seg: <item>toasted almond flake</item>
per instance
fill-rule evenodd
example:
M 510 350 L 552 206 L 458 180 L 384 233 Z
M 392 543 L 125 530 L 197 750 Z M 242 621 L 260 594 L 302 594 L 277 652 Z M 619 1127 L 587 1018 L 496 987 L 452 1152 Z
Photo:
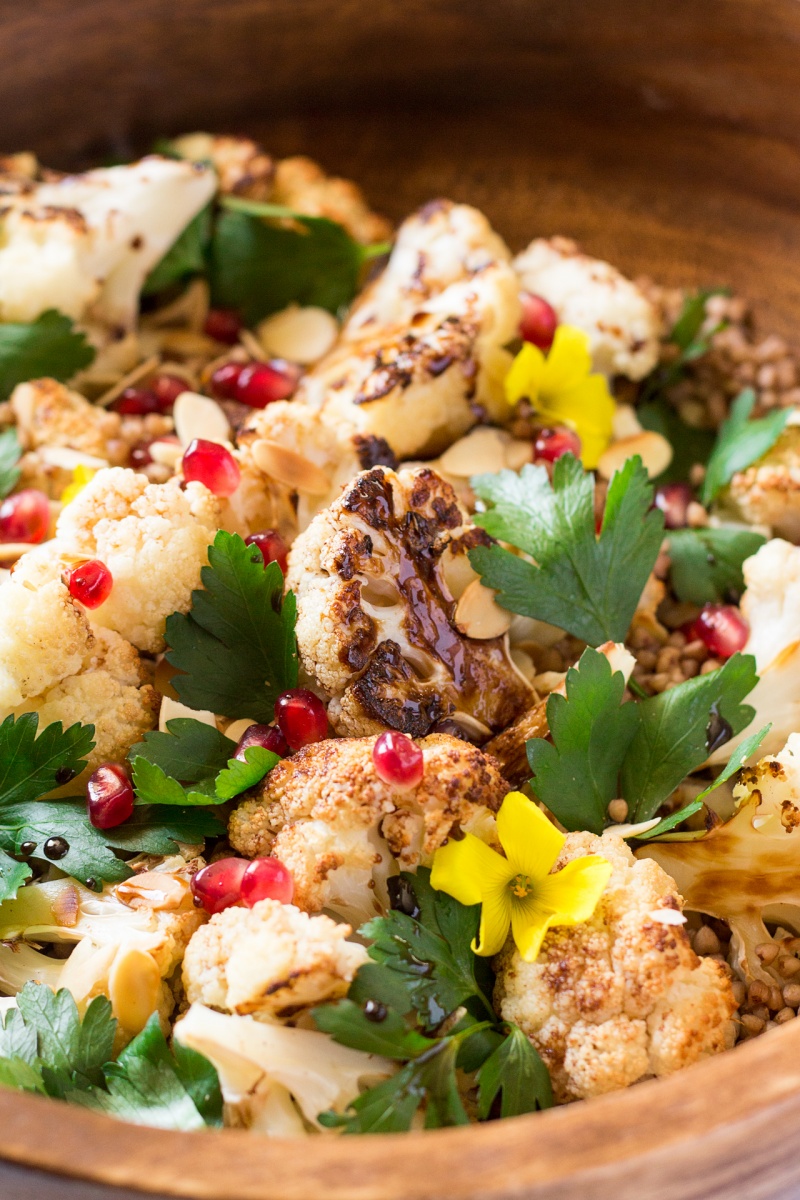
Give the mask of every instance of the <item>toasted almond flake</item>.
M 31 543 L 0 543 L 0 562 L 14 562 L 24 554 L 35 549 L 35 544 Z
M 455 613 L 455 624 L 464 635 L 474 639 L 485 640 L 502 636 L 510 628 L 512 615 L 497 604 L 494 592 L 482 584 L 478 579 L 468 585 L 458 602 Z
M 161 361 L 159 355 L 153 355 L 139 363 L 100 396 L 95 402 L 99 407 L 108 407 L 127 388 L 138 384 L 147 378 L 157 370 Z
M 617 404 L 612 421 L 613 436 L 616 440 L 636 436 L 644 430 L 639 421 L 633 406 L 626 404 Z
M 598 474 L 609 480 L 616 471 L 620 469 L 629 458 L 635 455 L 640 456 L 650 478 L 654 478 L 661 474 L 672 460 L 673 450 L 666 438 L 655 432 L 646 430 L 634 436 L 623 438 L 612 443 L 600 458 L 598 465 Z
M 230 439 L 231 430 L 227 417 L 218 403 L 212 399 L 199 393 L 187 391 L 180 394 L 174 404 L 173 415 L 176 432 L 183 446 L 187 446 L 196 438 L 218 443 L 225 443 Z
M 134 909 L 150 909 L 154 911 L 173 911 L 179 908 L 187 901 L 190 894 L 190 887 L 187 880 L 164 871 L 147 871 L 133 876 L 129 879 L 117 885 L 115 893 L 122 903 Z
M 505 467 L 518 472 L 524 465 L 533 462 L 533 451 L 532 442 L 525 440 L 513 439 L 505 446 Z
M 242 329 L 239 335 L 239 342 L 251 358 L 258 362 L 265 361 L 266 355 L 263 347 L 260 341 L 250 330 Z
M 174 354 L 184 358 L 196 357 L 209 358 L 218 353 L 220 344 L 206 335 L 189 329 L 164 329 L 166 330 L 154 331 L 161 354 Z
M 152 955 L 136 947 L 118 951 L 109 974 L 108 987 L 113 1013 L 125 1031 L 136 1034 L 141 1031 L 156 1008 L 160 989 L 160 973 Z
M 329 476 L 313 462 L 278 442 L 271 439 L 258 439 L 251 444 L 251 452 L 258 468 L 273 479 L 295 490 L 313 495 L 324 495 L 330 490 L 331 484 Z
M 224 731 L 226 737 L 236 742 L 238 742 L 246 730 L 252 725 L 257 723 L 253 719 L 245 718 L 231 722 Z
M 513 665 L 527 683 L 532 683 L 537 671 L 532 657 L 525 651 L 516 647 L 510 649 L 509 656 Z
M 156 440 L 151 443 L 149 447 L 150 456 L 153 461 L 174 470 L 182 458 L 184 451 L 184 446 L 177 442 L 165 440 Z
M 650 911 L 648 915 L 650 919 L 658 923 L 669 926 L 678 926 L 686 923 L 686 918 L 683 913 L 673 909 L 667 908 L 663 908 Z
M 38 451 L 39 456 L 47 465 L 73 471 L 80 466 L 96 470 L 102 469 L 109 466 L 108 460 L 85 452 L 62 446 L 41 446 Z
M 338 336 L 339 329 L 338 322 L 327 310 L 314 306 L 300 307 L 294 304 L 261 322 L 257 329 L 258 340 L 268 355 L 303 365 L 313 364 L 323 357 L 333 346 Z
M 142 325 L 148 329 L 159 329 L 174 326 L 183 326 L 198 333 L 204 325 L 210 307 L 210 289 L 207 281 L 199 278 L 192 281 L 183 293 L 171 303 L 142 318 Z
M 464 593 L 468 586 L 479 579 L 479 575 L 472 566 L 467 553 L 456 554 L 448 547 L 441 556 L 440 565 L 445 584 L 453 600 L 458 601 Z
M 616 825 L 612 828 L 605 831 L 621 838 L 635 837 L 647 832 L 660 823 L 660 818 L 657 817 L 646 821 L 637 823 Z
M 166 732 L 167 722 L 177 718 L 190 718 L 216 728 L 216 720 L 214 714 L 206 710 L 194 710 L 164 694 L 162 700 L 159 715 L 159 728 L 160 732 Z
M 452 720 L 464 730 L 469 736 L 477 741 L 482 741 L 490 737 L 492 732 L 491 729 L 469 713 L 461 712 L 453 712 L 448 719 Z
M 482 473 L 497 473 L 506 466 L 505 443 L 507 436 L 497 429 L 486 427 L 478 427 L 457 441 L 442 454 L 438 464 L 445 473 L 463 478 Z

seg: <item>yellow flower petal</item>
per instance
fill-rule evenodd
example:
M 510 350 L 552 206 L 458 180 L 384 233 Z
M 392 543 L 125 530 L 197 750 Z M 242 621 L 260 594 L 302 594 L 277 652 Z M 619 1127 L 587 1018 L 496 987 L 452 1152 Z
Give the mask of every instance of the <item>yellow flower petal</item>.
M 533 962 L 538 957 L 544 937 L 555 920 L 555 914 L 549 913 L 537 903 L 535 897 L 532 896 L 527 900 L 513 904 L 511 914 L 511 925 L 514 941 L 523 959 L 527 962 Z
M 464 905 L 473 905 L 481 902 L 486 892 L 506 885 L 514 873 L 506 859 L 474 835 L 467 834 L 460 840 L 452 839 L 435 852 L 431 875 L 431 886 L 435 889 L 445 891 Z
M 611 864 L 600 856 L 592 855 L 573 860 L 557 873 L 550 875 L 537 886 L 535 896 L 537 904 L 554 915 L 551 924 L 566 926 L 574 925 L 587 921 L 593 914 L 612 872 Z
M 589 348 L 589 338 L 583 331 L 568 325 L 557 325 L 552 346 L 548 353 L 541 381 L 541 391 L 546 402 L 553 395 L 577 386 L 591 371 L 591 356 Z
M 515 405 L 523 398 L 528 398 L 534 403 L 538 395 L 542 376 L 545 366 L 545 359 L 542 351 L 531 343 L 525 342 L 513 362 L 506 376 L 504 384 L 506 399 L 509 405 Z
M 481 956 L 492 956 L 500 952 L 507 940 L 510 923 L 513 919 L 513 908 L 507 880 L 501 886 L 493 888 L 484 894 L 477 942 L 473 941 L 471 947 L 474 953 Z
M 546 879 L 564 844 L 564 837 L 544 815 L 534 803 L 519 792 L 511 792 L 506 795 L 497 816 L 498 835 L 512 869 L 509 873 L 509 878 L 519 873 L 529 876 L 532 882 Z
M 83 465 L 79 465 L 72 471 L 72 480 L 64 490 L 60 498 L 62 506 L 69 504 L 87 485 L 97 472 L 96 469 L 87 467 Z

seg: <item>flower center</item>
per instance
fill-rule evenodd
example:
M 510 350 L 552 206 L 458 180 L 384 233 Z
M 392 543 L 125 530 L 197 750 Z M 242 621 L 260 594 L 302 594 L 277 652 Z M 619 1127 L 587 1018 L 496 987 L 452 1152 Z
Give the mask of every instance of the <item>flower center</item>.
M 534 890 L 534 886 L 529 876 L 521 874 L 517 874 L 509 881 L 509 887 L 513 895 L 520 899 L 524 899 Z

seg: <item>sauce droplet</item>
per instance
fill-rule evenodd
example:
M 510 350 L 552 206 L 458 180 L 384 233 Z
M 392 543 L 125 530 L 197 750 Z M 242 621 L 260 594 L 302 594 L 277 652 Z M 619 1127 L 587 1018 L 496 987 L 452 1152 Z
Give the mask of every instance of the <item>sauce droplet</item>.
M 365 1018 L 375 1023 L 380 1023 L 384 1021 L 388 1015 L 388 1009 L 383 1003 L 372 1000 L 367 1000 L 363 1007 Z
M 392 876 L 387 881 L 387 888 L 392 909 L 403 913 L 415 919 L 419 917 L 421 911 L 418 904 L 417 899 L 411 884 L 400 876 Z
M 733 729 L 729 722 L 720 715 L 716 704 L 711 707 L 709 720 L 706 730 L 706 748 L 709 755 L 730 740 L 733 735 Z
M 62 859 L 69 852 L 70 846 L 66 839 L 60 836 L 55 836 L 46 840 L 43 847 L 44 854 L 49 860 L 56 861 Z

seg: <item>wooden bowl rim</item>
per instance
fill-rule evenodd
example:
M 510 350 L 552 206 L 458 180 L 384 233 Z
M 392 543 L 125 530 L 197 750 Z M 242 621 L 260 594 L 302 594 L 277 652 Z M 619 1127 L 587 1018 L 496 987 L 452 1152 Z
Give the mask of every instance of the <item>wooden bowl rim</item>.
M 430 1196 L 490 1198 L 578 1178 L 581 1174 L 678 1149 L 690 1156 L 692 1143 L 713 1154 L 713 1136 L 745 1120 L 752 1127 L 754 1117 L 785 1130 L 800 1114 L 800 1019 L 663 1080 L 653 1080 L 589 1102 L 484 1125 L 410 1134 L 300 1140 L 270 1139 L 240 1130 L 179 1133 L 126 1124 L 45 1098 L 0 1091 L 0 1158 L 85 1181 L 202 1200 L 305 1200 L 312 1196 L 333 1200 L 417 1200 Z

